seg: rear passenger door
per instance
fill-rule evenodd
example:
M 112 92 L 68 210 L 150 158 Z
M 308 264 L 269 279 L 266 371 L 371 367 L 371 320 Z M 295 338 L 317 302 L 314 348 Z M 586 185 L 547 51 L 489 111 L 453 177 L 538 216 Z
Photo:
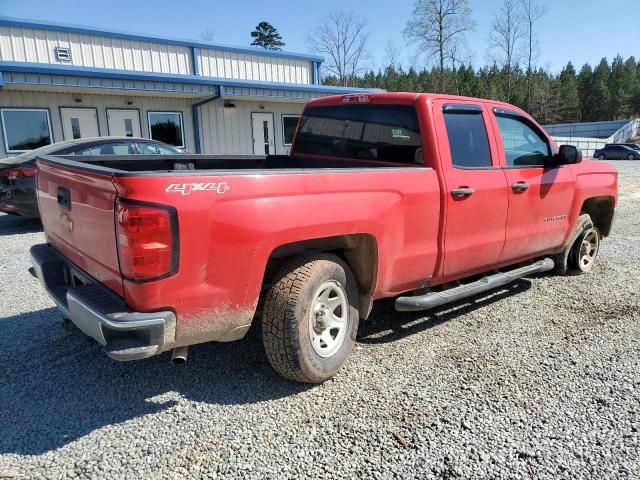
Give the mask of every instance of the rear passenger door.
M 548 137 L 529 118 L 511 110 L 494 109 L 497 134 L 505 164 L 505 171 L 509 188 L 509 206 L 505 246 L 500 261 L 511 261 L 560 246 L 569 230 L 569 215 L 573 198 L 575 181 L 570 166 L 550 167 L 549 159 L 553 153 Z
M 455 276 L 493 265 L 498 261 L 504 245 L 507 214 L 508 190 L 504 172 L 500 167 L 497 148 L 489 114 L 480 104 L 441 101 L 434 103 L 434 116 L 446 192 L 446 212 L 444 242 L 444 277 Z

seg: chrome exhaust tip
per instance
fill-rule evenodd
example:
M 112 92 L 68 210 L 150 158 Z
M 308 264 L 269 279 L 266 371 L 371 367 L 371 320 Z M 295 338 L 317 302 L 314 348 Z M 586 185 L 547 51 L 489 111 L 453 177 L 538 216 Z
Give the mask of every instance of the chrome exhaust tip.
M 185 347 L 177 347 L 172 350 L 171 360 L 174 365 L 181 365 L 187 363 L 188 353 L 188 347 L 184 346 Z

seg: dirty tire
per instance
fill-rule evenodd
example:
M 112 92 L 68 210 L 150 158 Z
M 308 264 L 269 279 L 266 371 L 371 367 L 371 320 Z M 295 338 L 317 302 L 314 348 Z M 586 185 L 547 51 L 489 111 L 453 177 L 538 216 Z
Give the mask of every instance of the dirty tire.
M 264 346 L 268 360 L 276 371 L 286 378 L 303 383 L 319 384 L 331 378 L 345 363 L 355 343 L 359 320 L 358 307 L 358 293 L 355 280 L 350 270 L 344 261 L 335 255 L 320 253 L 293 257 L 284 264 L 266 295 L 262 319 L 262 334 Z M 339 348 L 331 356 L 325 357 L 318 354 L 312 344 L 310 332 L 310 318 L 312 306 L 317 292 L 326 282 L 334 282 L 340 285 L 346 295 L 347 305 L 347 313 L 342 315 L 345 319 L 345 334 Z
M 554 273 L 561 275 L 566 275 L 580 273 L 584 273 L 588 270 L 581 270 L 576 260 L 575 249 L 581 242 L 582 236 L 590 230 L 595 228 L 591 218 L 589 214 L 581 214 L 578 219 L 575 229 L 567 248 L 553 257 L 555 265 Z

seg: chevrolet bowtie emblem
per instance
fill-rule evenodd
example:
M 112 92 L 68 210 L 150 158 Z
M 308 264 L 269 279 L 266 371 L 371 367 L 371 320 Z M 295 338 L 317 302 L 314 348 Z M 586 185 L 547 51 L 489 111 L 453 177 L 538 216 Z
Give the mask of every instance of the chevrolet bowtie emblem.
M 60 217 L 60 222 L 62 226 L 63 229 L 67 232 L 71 232 L 73 229 L 73 222 L 69 217 L 68 215 L 64 214 L 63 213 Z

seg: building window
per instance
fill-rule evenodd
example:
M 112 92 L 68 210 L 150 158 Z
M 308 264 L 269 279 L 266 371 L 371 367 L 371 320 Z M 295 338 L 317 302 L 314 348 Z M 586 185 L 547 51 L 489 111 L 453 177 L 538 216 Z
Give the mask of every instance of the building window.
M 283 115 L 282 120 L 283 142 L 284 146 L 291 146 L 293 141 L 294 136 L 297 126 L 299 119 L 299 115 Z
M 149 124 L 150 138 L 156 140 L 179 147 L 185 147 L 182 113 L 178 112 L 148 112 L 148 120 Z
M 26 151 L 41 147 L 52 143 L 51 125 L 49 115 L 49 111 L 45 109 L 17 109 L 10 108 L 1 110 L 2 124 L 5 143 L 5 148 L 7 153 L 17 153 Z

